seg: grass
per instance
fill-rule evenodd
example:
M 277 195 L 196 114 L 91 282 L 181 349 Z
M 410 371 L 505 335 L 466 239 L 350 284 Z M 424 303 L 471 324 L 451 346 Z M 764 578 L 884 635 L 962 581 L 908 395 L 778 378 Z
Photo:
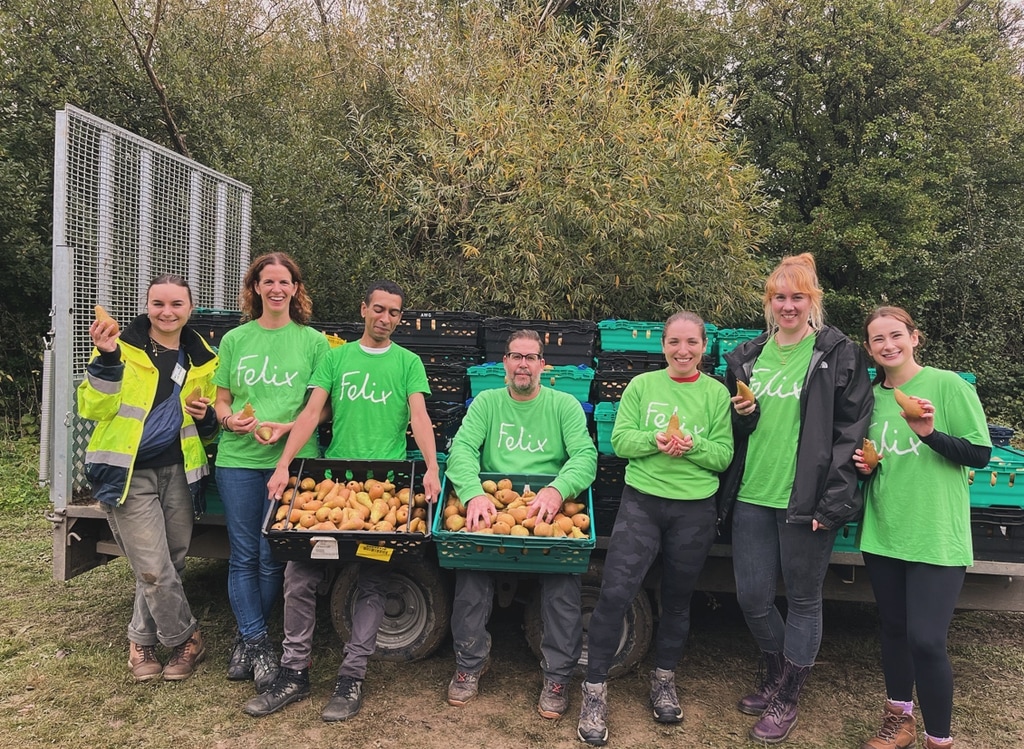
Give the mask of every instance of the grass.
M 316 636 L 312 698 L 262 720 L 245 717 L 239 708 L 252 694 L 251 684 L 228 682 L 224 676 L 234 623 L 226 598 L 226 563 L 212 560 L 190 559 L 185 581 L 193 607 L 201 620 L 210 656 L 193 679 L 180 683 L 134 684 L 127 674 L 125 628 L 131 612 L 133 579 L 123 559 L 64 583 L 51 580 L 51 527 L 44 517 L 46 494 L 34 486 L 35 467 L 32 440 L 4 444 L 0 487 L 19 486 L 16 473 L 31 468 L 29 488 L 0 494 L 0 556 L 5 568 L 0 580 L 0 749 L 68 748 L 229 749 L 352 747 L 447 749 L 543 747 L 557 749 L 582 746 L 574 736 L 579 705 L 578 684 L 573 684 L 570 713 L 563 721 L 545 722 L 534 711 L 540 675 L 521 631 L 521 607 L 494 610 L 492 668 L 482 682 L 481 695 L 462 710 L 448 707 L 443 694 L 454 663 L 449 641 L 431 658 L 413 664 L 371 663 L 362 713 L 344 724 L 323 724 L 318 714 L 330 692 L 342 652 L 323 604 Z M 718 748 L 753 746 L 745 737 L 751 721 L 732 706 L 753 682 L 754 646 L 732 598 L 699 595 L 694 599 L 692 636 L 677 677 L 686 718 L 679 727 L 654 724 L 644 703 L 651 657 L 636 671 L 610 683 L 610 747 L 662 747 L 672 745 Z M 875 730 L 884 692 L 878 665 L 877 618 L 872 605 L 828 602 L 825 614 L 825 636 L 817 665 L 802 702 L 800 723 L 785 746 L 791 749 L 855 748 Z M 1024 745 L 1024 614 L 962 611 L 955 619 L 950 641 L 957 687 L 954 721 L 958 749 L 991 749 Z

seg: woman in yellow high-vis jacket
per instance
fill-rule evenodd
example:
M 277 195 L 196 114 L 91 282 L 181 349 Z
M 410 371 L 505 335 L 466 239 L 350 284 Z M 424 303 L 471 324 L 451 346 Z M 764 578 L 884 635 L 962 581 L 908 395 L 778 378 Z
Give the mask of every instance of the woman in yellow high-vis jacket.
M 219 428 L 211 401 L 216 393 L 212 380 L 218 357 L 199 335 L 187 325 L 193 306 L 190 288 L 181 277 L 167 274 L 152 280 L 147 293 L 147 312 L 134 319 L 123 332 L 110 317 L 95 320 L 88 330 L 96 348 L 78 392 L 79 415 L 97 422 L 86 453 L 85 472 L 117 542 L 132 567 L 136 580 L 134 611 L 128 629 L 130 670 L 137 681 L 187 679 L 206 654 L 203 641 L 180 581 L 191 536 L 200 479 L 209 472 L 203 441 L 212 437 Z M 162 665 L 155 652 L 158 642 L 173 651 L 166 665 Z

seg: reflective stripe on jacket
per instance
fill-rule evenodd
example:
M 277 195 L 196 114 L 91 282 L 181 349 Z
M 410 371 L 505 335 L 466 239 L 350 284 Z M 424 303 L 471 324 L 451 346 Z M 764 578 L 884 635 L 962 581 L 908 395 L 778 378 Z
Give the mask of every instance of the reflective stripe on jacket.
M 97 422 L 86 452 L 85 473 L 92 486 L 94 500 L 118 506 L 125 501 L 146 418 L 152 408 L 160 374 L 146 351 L 150 326 L 149 316 L 140 315 L 124 331 L 119 339 L 121 360 L 116 366 L 103 365 L 98 351 L 94 351 L 84 379 L 77 389 L 78 412 L 81 417 Z M 217 394 L 212 379 L 218 361 L 215 353 L 194 330 L 187 326 L 181 332 L 181 341 L 189 366 L 181 391 L 182 401 L 197 385 L 212 402 Z M 209 473 L 205 447 L 192 417 L 184 409 L 180 435 L 186 478 L 194 495 L 198 492 L 200 480 Z

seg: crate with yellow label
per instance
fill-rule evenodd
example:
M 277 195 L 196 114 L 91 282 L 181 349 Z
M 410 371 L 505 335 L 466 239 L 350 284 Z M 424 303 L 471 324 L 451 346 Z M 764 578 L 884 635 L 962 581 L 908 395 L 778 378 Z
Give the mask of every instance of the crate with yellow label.
M 264 522 L 264 532 L 275 559 L 333 562 L 372 561 L 386 563 L 401 557 L 422 554 L 431 534 L 432 507 L 423 494 L 422 478 L 427 466 L 421 461 L 372 461 L 308 459 L 294 462 L 289 485 L 278 502 L 272 503 Z

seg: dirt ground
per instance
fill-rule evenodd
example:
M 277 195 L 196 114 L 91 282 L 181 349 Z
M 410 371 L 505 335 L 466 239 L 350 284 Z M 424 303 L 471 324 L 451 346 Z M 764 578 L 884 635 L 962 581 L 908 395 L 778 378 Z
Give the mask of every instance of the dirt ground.
M 444 693 L 455 664 L 449 640 L 428 660 L 406 664 L 374 662 L 366 680 L 363 712 L 354 719 L 343 724 L 323 724 L 318 714 L 330 694 L 340 654 L 329 632 L 319 636 L 332 643 L 313 666 L 314 692 L 312 699 L 288 707 L 281 715 L 234 725 L 243 732 L 216 744 L 219 749 L 252 749 L 281 746 L 315 749 L 344 745 L 379 749 L 546 748 L 582 747 L 575 734 L 580 705 L 580 676 L 573 681 L 569 713 L 559 721 L 544 720 L 535 710 L 542 677 L 522 632 L 520 608 L 497 609 L 491 623 L 493 668 L 482 679 L 479 697 L 462 709 L 448 706 Z M 746 734 L 754 719 L 735 710 L 736 699 L 752 686 L 755 676 L 755 650 L 734 600 L 697 595 L 690 646 L 677 675 L 685 721 L 675 726 L 655 723 L 646 703 L 651 656 L 634 672 L 610 682 L 609 747 L 640 748 L 671 746 L 706 747 L 754 747 Z M 828 604 L 824 646 L 801 706 L 801 718 L 786 746 L 795 749 L 856 747 L 876 729 L 883 694 L 874 635 L 877 624 L 871 607 L 861 604 Z M 957 657 L 959 688 L 973 695 L 979 690 L 1008 691 L 1024 698 L 1024 676 L 1019 662 L 1007 672 L 976 673 L 968 658 Z M 987 749 L 1024 745 L 1024 702 L 1011 698 L 1005 739 L 992 740 L 960 730 L 958 749 Z M 1021 643 L 1024 621 L 1012 614 L 998 641 Z M 955 722 L 973 725 L 972 699 L 961 701 Z M 965 636 L 970 641 L 978 631 L 970 618 Z

